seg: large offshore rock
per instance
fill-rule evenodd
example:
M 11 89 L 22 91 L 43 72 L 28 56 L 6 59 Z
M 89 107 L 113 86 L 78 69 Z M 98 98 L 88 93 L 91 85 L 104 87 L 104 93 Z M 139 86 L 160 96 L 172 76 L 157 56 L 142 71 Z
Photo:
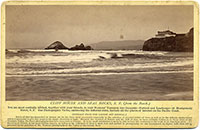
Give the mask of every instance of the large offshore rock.
M 76 45 L 76 46 L 70 48 L 69 50 L 93 50 L 91 46 L 84 46 L 84 44 L 82 42 L 80 45 Z
M 46 48 L 44 49 L 69 49 L 67 47 L 63 45 L 60 41 L 57 41 L 51 44 Z

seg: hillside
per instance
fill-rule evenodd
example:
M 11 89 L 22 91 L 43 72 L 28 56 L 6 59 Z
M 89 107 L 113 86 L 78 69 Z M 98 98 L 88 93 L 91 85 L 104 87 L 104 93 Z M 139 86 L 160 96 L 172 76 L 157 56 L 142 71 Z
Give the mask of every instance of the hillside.
M 90 44 L 90 45 L 93 49 L 102 50 L 100 49 L 105 50 L 138 50 L 142 49 L 142 47 L 144 43 L 144 41 L 142 40 L 125 40 L 123 41 L 104 41 L 96 43 Z

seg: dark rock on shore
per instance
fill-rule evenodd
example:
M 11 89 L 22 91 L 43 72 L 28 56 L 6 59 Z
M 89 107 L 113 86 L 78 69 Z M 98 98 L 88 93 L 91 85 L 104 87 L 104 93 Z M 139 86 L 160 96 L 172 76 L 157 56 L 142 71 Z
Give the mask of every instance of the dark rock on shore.
M 176 36 L 167 37 L 163 38 L 152 38 L 144 42 L 143 49 L 145 51 L 166 51 L 183 52 L 193 52 L 193 28 L 191 28 L 189 32 L 185 34 L 176 34 Z
M 60 41 L 57 41 L 51 44 L 46 48 L 44 49 L 57 49 L 55 50 L 60 49 L 69 49 L 67 47 L 63 45 Z
M 76 45 L 76 46 L 70 48 L 69 50 L 92 50 L 94 49 L 90 46 L 84 46 L 84 44 L 82 42 L 80 45 Z

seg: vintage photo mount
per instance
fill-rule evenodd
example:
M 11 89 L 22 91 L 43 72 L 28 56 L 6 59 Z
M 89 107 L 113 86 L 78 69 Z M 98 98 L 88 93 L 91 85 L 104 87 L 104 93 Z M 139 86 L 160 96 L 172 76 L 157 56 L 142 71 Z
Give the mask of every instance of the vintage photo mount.
M 199 110 L 199 49 L 199 6 L 197 2 L 191 1 L 7 1 L 2 4 L 1 9 L 1 126 L 5 128 L 194 128 L 198 126 Z M 6 101 L 6 66 L 5 62 L 6 58 L 6 15 L 5 9 L 7 5 L 68 5 L 99 5 L 97 6 L 106 5 L 128 5 L 132 6 L 139 5 L 193 5 L 194 13 L 194 49 L 193 56 L 194 60 L 193 77 L 194 77 L 193 84 L 193 100 L 185 101 L 176 100 L 166 101 L 58 101 Z M 128 108 L 132 107 L 142 108 L 149 107 L 159 109 L 160 107 L 161 111 L 159 112 L 141 112 L 143 111 L 135 112 L 131 112 Z M 124 108 L 126 112 L 102 112 L 103 108 L 112 108 L 110 107 Z M 38 111 L 39 107 L 45 107 L 51 109 L 55 109 L 58 111 Z M 91 112 L 91 108 L 97 108 L 101 110 L 101 112 Z M 158 124 L 150 122 L 154 119 L 158 121 Z M 174 120 L 178 120 L 177 124 L 171 124 Z M 161 120 L 168 122 L 168 124 L 162 124 Z M 51 127 L 51 121 L 55 122 L 57 123 Z M 87 112 L 81 112 L 82 108 L 89 111 Z M 93 116 L 94 120 L 89 121 L 85 119 L 92 118 Z M 24 126 L 21 124 L 18 122 L 26 122 Z M 172 110 L 180 107 L 179 111 Z M 69 123 L 63 124 L 62 120 Z M 169 112 L 164 108 L 170 109 L 170 112 Z M 188 124 L 181 124 L 181 122 L 185 122 Z M 37 123 L 43 121 L 47 123 Z M 115 125 L 111 123 L 116 122 Z M 72 111 L 72 109 L 78 111 Z M 65 110 L 62 109 L 63 106 Z M 117 121 L 116 119 L 120 119 Z M 67 109 L 65 108 L 70 107 Z M 146 121 L 145 123 L 144 118 Z

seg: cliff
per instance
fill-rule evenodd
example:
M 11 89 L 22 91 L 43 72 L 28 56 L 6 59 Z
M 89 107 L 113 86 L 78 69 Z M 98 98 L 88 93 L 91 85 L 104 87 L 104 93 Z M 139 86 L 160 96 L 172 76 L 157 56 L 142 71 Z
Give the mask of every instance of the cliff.
M 67 47 L 63 45 L 60 41 L 57 41 L 51 44 L 46 48 L 44 49 L 69 49 Z
M 176 34 L 176 36 L 175 37 L 171 36 L 173 37 L 157 38 L 152 38 L 144 42 L 143 49 L 145 51 L 166 51 L 183 52 L 192 52 L 193 50 L 193 28 L 191 28 L 189 32 L 185 34 Z

